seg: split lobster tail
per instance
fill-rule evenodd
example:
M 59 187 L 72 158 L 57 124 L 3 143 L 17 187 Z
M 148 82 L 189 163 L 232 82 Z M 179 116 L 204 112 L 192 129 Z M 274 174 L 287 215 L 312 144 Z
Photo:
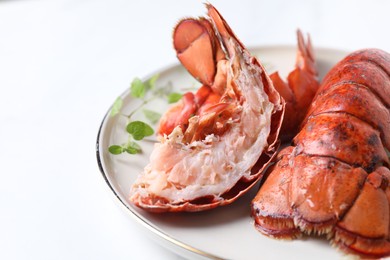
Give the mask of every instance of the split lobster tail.
M 173 36 L 174 44 L 178 58 L 189 72 L 203 84 L 196 93 L 188 93 L 162 117 L 158 131 L 162 141 L 154 146 L 150 161 L 132 187 L 130 199 L 135 205 L 153 212 L 176 211 L 200 211 L 232 203 L 252 187 L 262 176 L 264 170 L 275 155 L 278 148 L 278 136 L 284 112 L 284 103 L 261 64 L 250 54 L 232 32 L 226 22 L 213 6 L 206 4 L 209 18 L 185 19 L 176 26 Z
M 368 258 L 390 257 L 390 182 L 389 159 L 386 151 L 390 150 L 390 54 L 376 49 L 366 49 L 351 54 L 341 61 L 328 73 L 318 91 L 299 132 L 295 137 L 292 145 L 284 149 L 278 157 L 278 161 L 268 172 L 269 176 L 252 202 L 252 213 L 257 229 L 266 235 L 278 238 L 295 238 L 304 233 L 325 234 L 332 243 L 342 250 Z

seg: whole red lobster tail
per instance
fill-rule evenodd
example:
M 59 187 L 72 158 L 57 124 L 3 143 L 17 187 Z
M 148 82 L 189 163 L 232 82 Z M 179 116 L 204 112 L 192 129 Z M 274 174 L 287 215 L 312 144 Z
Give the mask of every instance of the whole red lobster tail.
M 293 145 L 286 148 L 279 154 L 277 163 L 268 172 L 269 176 L 252 202 L 252 213 L 257 229 L 267 235 L 277 238 L 295 238 L 304 233 L 326 234 L 332 243 L 344 251 L 362 256 L 376 258 L 390 256 L 390 179 L 389 160 L 387 152 L 390 148 L 390 54 L 376 49 L 367 49 L 353 53 L 340 62 L 328 73 L 316 95 L 298 134 L 293 141 Z

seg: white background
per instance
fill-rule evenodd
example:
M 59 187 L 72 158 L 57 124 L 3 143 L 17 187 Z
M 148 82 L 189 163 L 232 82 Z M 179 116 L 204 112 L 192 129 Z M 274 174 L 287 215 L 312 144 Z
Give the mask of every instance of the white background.
M 95 144 L 98 128 L 105 113 L 116 97 L 124 91 L 135 76 L 142 77 L 176 61 L 171 42 L 172 28 L 181 17 L 204 15 L 205 11 L 202 2 L 193 0 L 139 1 L 120 0 L 0 1 L 0 226 L 0 259 L 181 259 L 149 238 L 145 230 L 119 208 L 99 172 L 96 161 Z M 229 1 L 210 1 L 219 9 L 241 40 L 247 45 L 295 44 L 295 31 L 298 27 L 311 34 L 315 46 L 353 50 L 369 47 L 375 47 L 390 51 L 389 17 L 390 2 L 385 0 L 357 1 L 336 0 L 318 1 L 258 1 L 252 0 Z

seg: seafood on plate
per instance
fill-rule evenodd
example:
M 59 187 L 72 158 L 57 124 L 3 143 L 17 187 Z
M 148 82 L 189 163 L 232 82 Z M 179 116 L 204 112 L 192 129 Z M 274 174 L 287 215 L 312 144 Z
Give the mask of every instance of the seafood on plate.
M 390 147 L 390 54 L 376 49 L 365 49 L 351 54 L 337 64 L 325 77 L 311 105 L 298 134 L 294 137 L 292 145 L 283 149 L 277 157 L 277 163 L 267 171 L 267 178 L 252 202 L 251 206 L 256 228 L 264 234 L 272 237 L 292 239 L 307 234 L 325 235 L 335 245 L 344 251 L 365 257 L 376 258 L 390 256 L 390 176 L 388 151 Z
M 284 101 L 275 89 L 263 66 L 248 51 L 234 34 L 226 22 L 212 5 L 206 4 L 209 18 L 187 19 L 180 22 L 175 29 L 173 39 L 178 58 L 191 74 L 204 85 L 195 94 L 187 93 L 178 104 L 170 109 L 161 121 L 159 131 L 162 140 L 155 145 L 150 157 L 150 161 L 131 188 L 130 199 L 135 205 L 153 212 L 176 211 L 200 211 L 231 203 L 251 188 L 262 176 L 263 171 L 277 152 L 278 146 L 278 136 L 284 112 Z

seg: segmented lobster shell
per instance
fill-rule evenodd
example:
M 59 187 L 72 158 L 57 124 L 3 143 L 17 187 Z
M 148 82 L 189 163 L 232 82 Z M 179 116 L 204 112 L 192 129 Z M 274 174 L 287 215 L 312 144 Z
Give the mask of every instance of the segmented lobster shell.
M 275 89 L 263 66 L 248 51 L 236 37 L 226 22 L 214 7 L 207 4 L 209 20 L 202 18 L 198 21 L 193 19 L 185 20 L 192 28 L 201 28 L 204 24 L 212 24 L 216 34 L 210 35 L 212 29 L 207 25 L 206 29 L 196 33 L 202 37 L 213 37 L 211 46 L 217 43 L 224 47 L 226 54 L 225 64 L 227 68 L 227 77 L 220 103 L 216 104 L 213 109 L 226 109 L 227 114 L 232 116 L 228 120 L 228 127 L 220 135 L 214 130 L 213 119 L 223 114 L 216 114 L 213 110 L 203 115 L 194 115 L 188 119 L 188 128 L 176 125 L 171 133 L 163 137 L 162 142 L 156 144 L 151 155 L 151 161 L 133 185 L 130 194 L 130 200 L 137 206 L 152 212 L 200 211 L 230 204 L 250 189 L 263 175 L 264 170 L 277 152 L 279 145 L 278 137 L 281 126 L 284 110 L 284 101 Z M 178 51 L 180 59 L 192 75 L 198 75 L 204 68 L 203 64 L 200 68 L 190 62 L 196 62 L 196 57 L 192 58 L 184 49 L 192 47 L 187 40 L 181 41 L 177 40 L 183 31 L 181 26 L 179 31 L 174 32 L 174 39 L 179 42 L 175 47 Z M 200 132 L 202 122 L 206 122 L 206 136 L 200 135 L 201 138 L 186 138 L 187 133 Z M 209 83 L 217 72 L 213 70 L 205 77 L 199 77 L 204 84 Z M 215 61 L 215 57 L 208 52 L 206 61 L 201 61 L 209 66 L 207 61 Z
M 279 161 L 268 172 L 269 176 L 252 202 L 252 213 L 257 229 L 267 235 L 278 238 L 294 238 L 304 233 L 326 234 L 331 241 L 342 250 L 365 257 L 381 257 L 390 256 L 390 181 L 389 158 L 386 149 L 390 150 L 390 54 L 376 49 L 365 49 L 351 54 L 336 65 L 324 78 L 298 134 L 294 137 L 292 145 L 284 149 L 279 156 Z

